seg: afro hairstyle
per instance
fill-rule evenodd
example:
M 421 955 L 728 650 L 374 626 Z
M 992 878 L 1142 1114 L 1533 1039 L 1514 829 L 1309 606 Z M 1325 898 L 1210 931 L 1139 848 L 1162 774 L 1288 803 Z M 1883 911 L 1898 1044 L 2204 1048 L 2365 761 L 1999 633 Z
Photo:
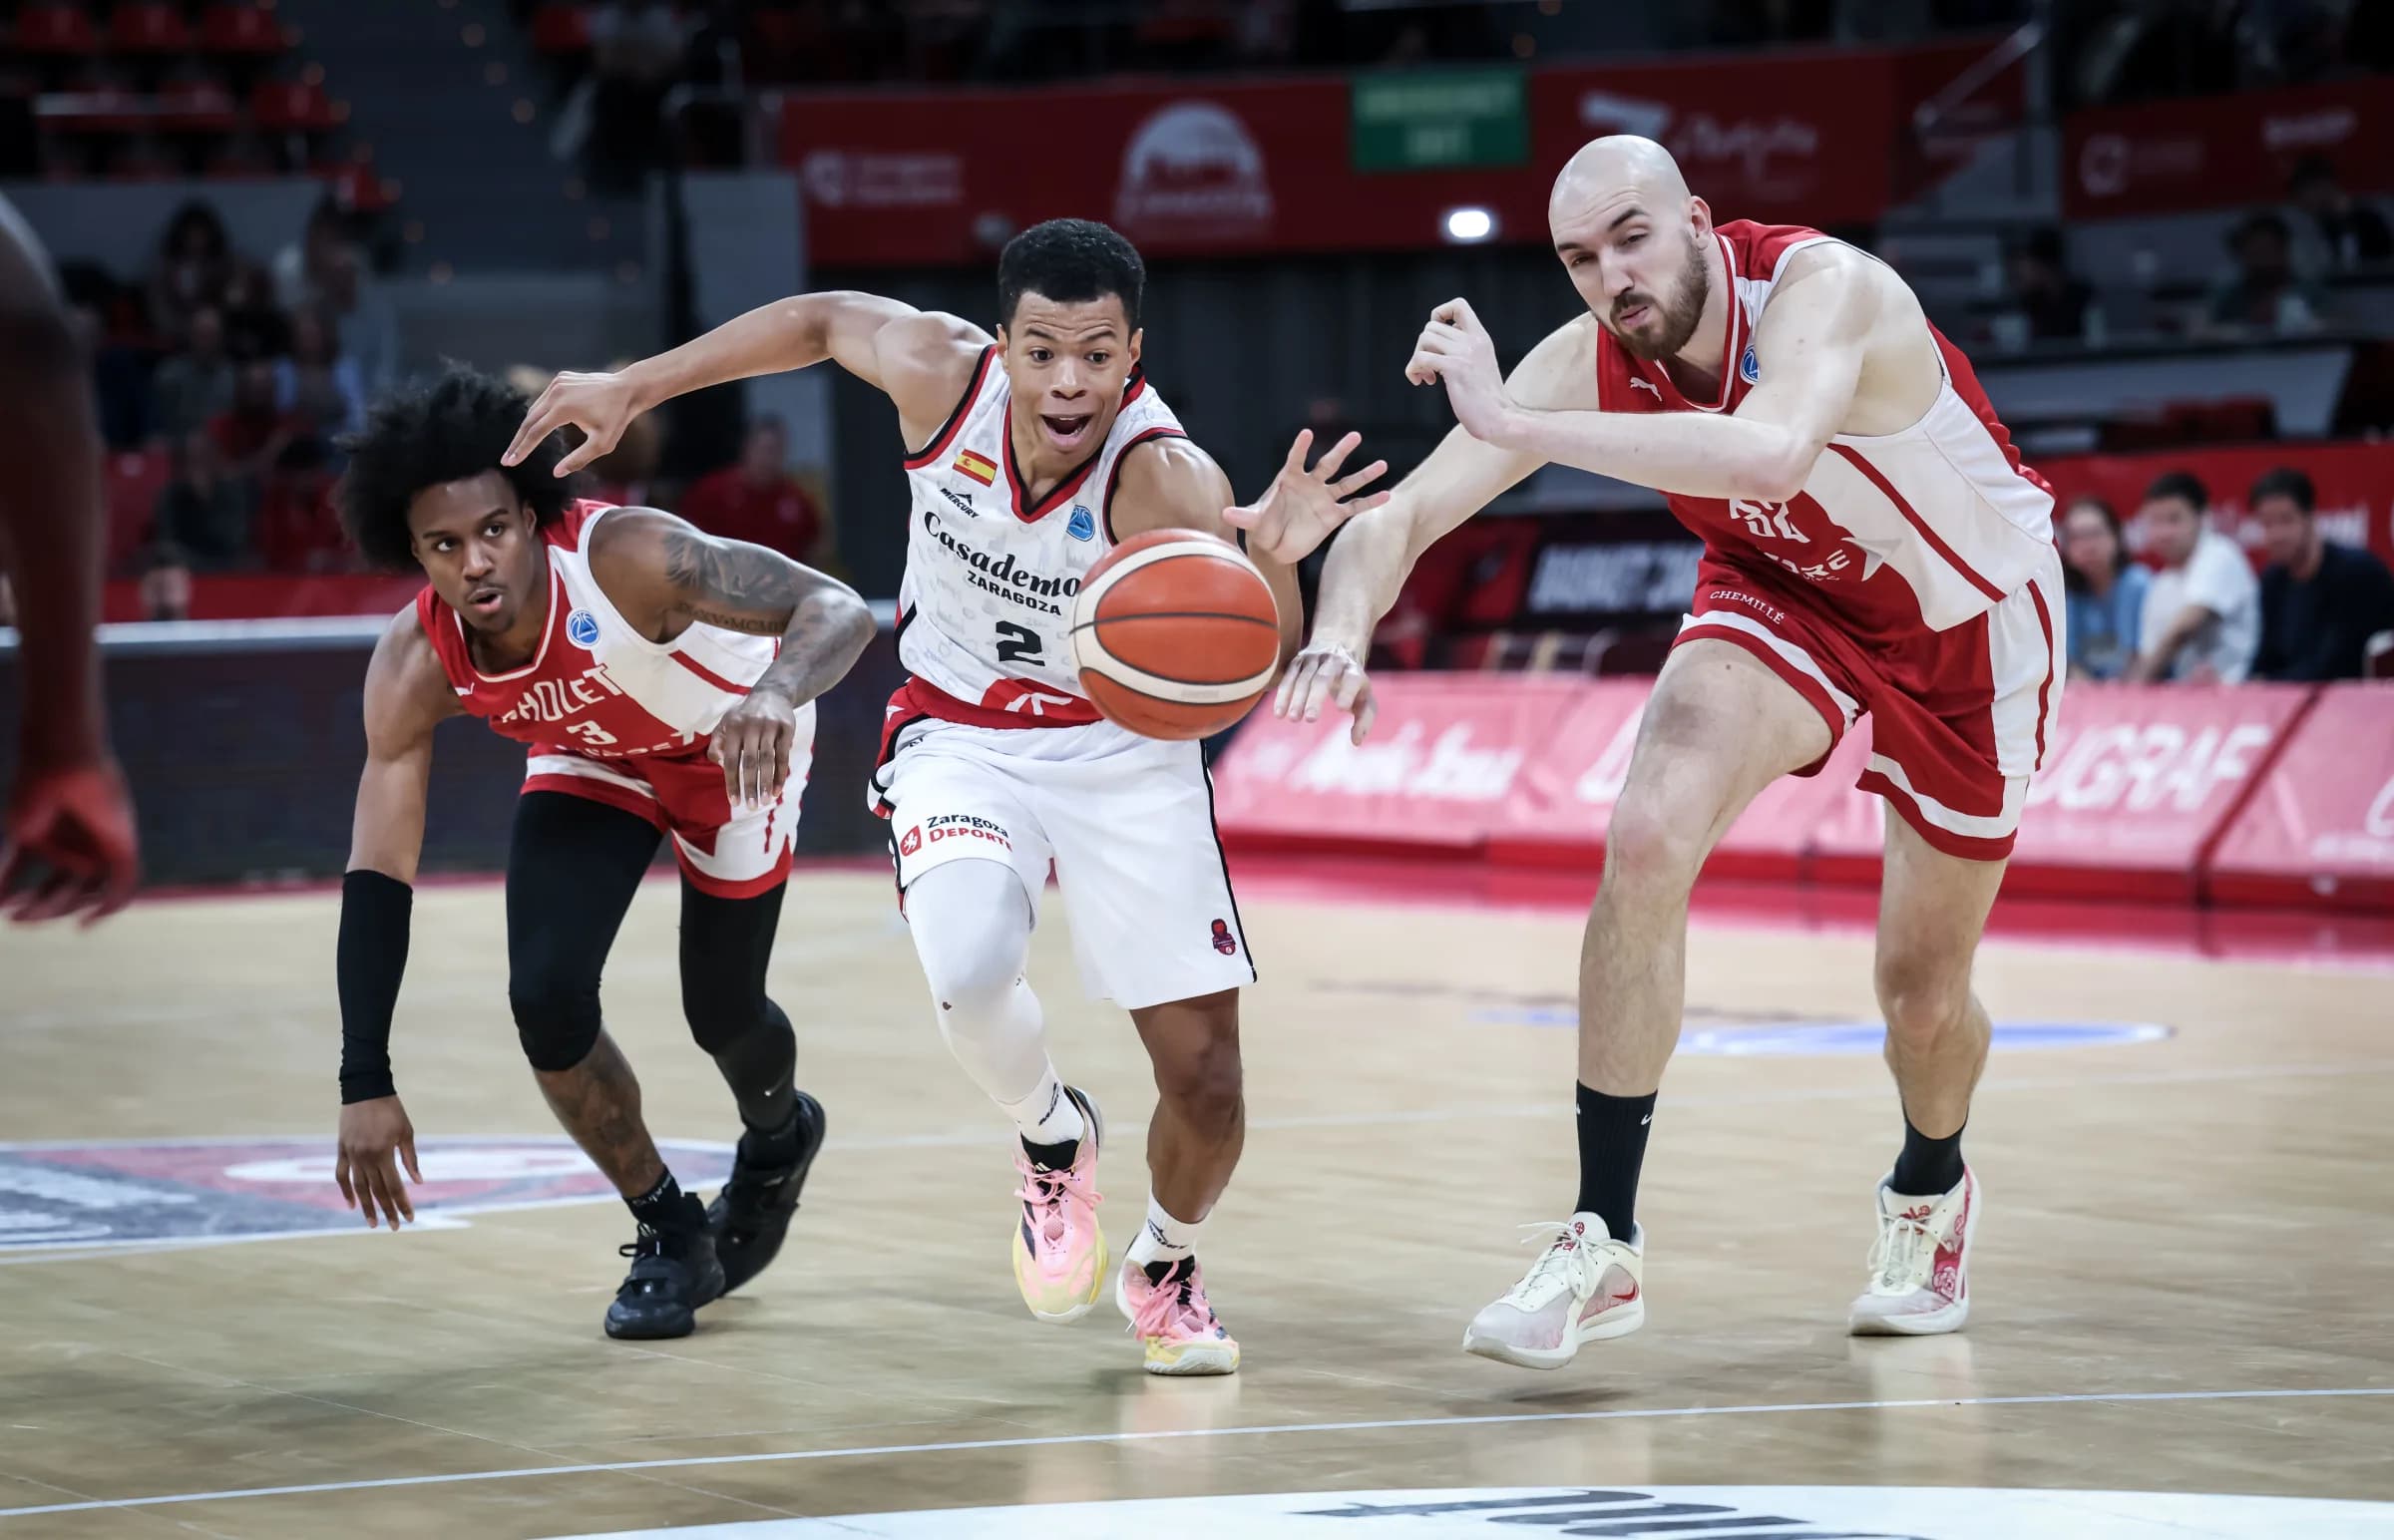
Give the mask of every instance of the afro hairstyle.
M 539 528 L 561 521 L 573 497 L 571 485 L 553 474 L 564 451 L 555 434 L 533 447 L 521 463 L 511 467 L 500 463 L 530 408 L 528 396 L 498 378 L 454 365 L 442 373 L 400 385 L 375 401 L 363 430 L 338 441 L 350 461 L 336 494 L 340 520 L 351 542 L 372 567 L 399 573 L 418 567 L 407 517 L 415 497 L 426 489 L 496 471 L 505 477 Z

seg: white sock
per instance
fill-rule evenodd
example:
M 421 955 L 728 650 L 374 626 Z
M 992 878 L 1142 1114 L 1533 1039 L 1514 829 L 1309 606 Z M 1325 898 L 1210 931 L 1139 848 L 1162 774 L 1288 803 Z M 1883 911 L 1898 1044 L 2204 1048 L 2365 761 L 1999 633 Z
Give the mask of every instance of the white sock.
M 999 1107 L 1014 1123 L 1022 1139 L 1027 1143 L 1048 1145 L 1077 1140 L 1085 1134 L 1085 1121 L 1076 1102 L 1067 1095 L 1051 1063 L 1045 1063 L 1039 1083 L 1028 1096 L 1016 1101 L 998 1103 Z
M 1145 1222 L 1139 1235 L 1129 1246 L 1126 1261 L 1142 1267 L 1154 1263 L 1173 1263 L 1191 1257 L 1204 1221 L 1183 1221 L 1172 1216 L 1151 1196 Z

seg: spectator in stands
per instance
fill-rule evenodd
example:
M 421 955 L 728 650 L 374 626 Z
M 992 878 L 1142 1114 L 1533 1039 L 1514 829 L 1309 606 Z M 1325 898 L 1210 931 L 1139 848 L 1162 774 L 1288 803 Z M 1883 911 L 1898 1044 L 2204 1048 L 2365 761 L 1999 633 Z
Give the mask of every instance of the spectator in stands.
M 2294 171 L 2288 188 L 2293 204 L 2312 220 L 2333 270 L 2394 262 L 2394 229 L 2380 212 L 2358 201 L 2342 189 L 2331 162 L 2325 156 L 2307 156 Z
M 2394 630 L 2394 574 L 2371 552 L 2326 541 L 2315 517 L 2316 494 L 2311 480 L 2299 470 L 2280 468 L 2265 473 L 2252 487 L 2247 504 L 2260 525 L 2269 565 L 2260 576 L 2260 637 L 2253 676 L 2288 681 L 2320 681 L 2363 677 L 2367 641 L 2379 631 Z
M 234 274 L 235 259 L 225 227 L 211 204 L 197 198 L 184 203 L 169 221 L 150 280 L 151 319 L 161 332 L 179 344 L 187 337 L 192 316 L 202 307 L 222 307 Z
M 594 74 L 591 139 L 593 181 L 614 191 L 633 189 L 652 159 L 662 101 L 683 65 L 683 36 L 672 6 L 663 0 L 604 0 L 591 13 L 590 26 Z
M 213 306 L 202 306 L 192 313 L 187 350 L 166 358 L 157 368 L 153 384 L 155 434 L 171 443 L 180 443 L 194 430 L 200 429 L 231 407 L 236 376 L 236 368 L 226 352 L 222 313 Z
M 2069 669 L 2072 678 L 2108 680 L 2124 676 L 2142 643 L 2141 624 L 2153 574 L 2130 558 L 2120 520 L 2108 503 L 2088 495 L 2071 502 L 2061 524 L 2067 597 L 2066 622 Z
M 2291 260 L 2291 231 L 2283 216 L 2265 209 L 2248 215 L 2228 236 L 2228 246 L 2236 261 L 2236 271 L 2212 292 L 2204 317 L 2210 328 L 2231 333 L 2254 331 L 2298 333 L 2316 329 L 2330 314 L 2328 297 L 2317 285 L 2296 277 Z
M 161 491 L 154 508 L 152 532 L 155 539 L 190 553 L 205 568 L 220 569 L 239 564 L 249 553 L 254 500 L 249 491 L 225 473 L 222 453 L 208 431 L 195 430 L 175 442 L 173 480 Z
M 2125 676 L 2135 682 L 2239 683 L 2248 677 L 2259 633 L 2259 589 L 2249 562 L 2234 542 L 2207 526 L 2208 490 L 2191 473 L 2176 470 L 2159 477 L 2148 490 L 2139 517 L 2149 548 L 2163 565 L 2153 579 L 2142 611 L 2139 653 Z
M 224 320 L 228 351 L 238 360 L 269 359 L 286 352 L 289 344 L 288 318 L 275 299 L 270 276 L 260 264 L 237 258 L 223 296 Z
M 766 547 L 812 566 L 823 542 L 824 524 L 814 502 L 787 472 L 787 430 L 778 418 L 763 415 L 751 423 L 740 460 L 696 481 L 679 502 L 680 515 L 710 534 Z
M 185 555 L 171 543 L 161 541 L 150 548 L 143 555 L 139 594 L 144 619 L 152 622 L 189 619 L 193 592 L 193 575 Z
M 302 431 L 327 440 L 363 429 L 365 413 L 365 393 L 356 363 L 339 355 L 336 336 L 322 310 L 306 306 L 292 316 L 290 354 L 275 361 L 275 406 Z
M 141 619 L 145 621 L 182 621 L 190 618 L 194 577 L 182 554 L 170 543 L 161 542 L 143 551 L 138 560 L 136 590 Z
M 2007 253 L 2011 312 L 1998 327 L 1998 338 L 2015 347 L 2019 341 L 2084 340 L 2086 335 L 2094 290 L 2087 282 L 2072 275 L 2067 268 L 2061 231 L 2050 226 L 2036 229 Z
M 252 496 L 294 438 L 292 428 L 276 405 L 276 371 L 272 361 L 254 360 L 242 365 L 236 381 L 232 407 L 209 423 L 208 430 L 222 456 L 226 473 L 244 486 L 244 491 Z

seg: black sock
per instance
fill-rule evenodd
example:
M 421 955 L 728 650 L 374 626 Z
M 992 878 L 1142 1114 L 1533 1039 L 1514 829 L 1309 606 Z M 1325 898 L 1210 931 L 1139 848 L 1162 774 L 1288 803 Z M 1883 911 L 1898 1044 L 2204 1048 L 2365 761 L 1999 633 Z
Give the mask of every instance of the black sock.
M 1658 1093 L 1627 1097 L 1607 1095 L 1580 1084 L 1576 1086 L 1577 1134 L 1580 1158 L 1580 1184 L 1575 1210 L 1600 1215 L 1612 1237 L 1626 1242 L 1633 1235 L 1635 1199 L 1649 1131 Z
M 1079 1139 L 1075 1139 L 1049 1144 L 1039 1144 L 1023 1138 L 1022 1147 L 1033 1165 L 1052 1171 L 1060 1171 L 1069 1168 L 1076 1158 Z
M 785 1165 L 795 1160 L 800 1148 L 800 1124 L 797 1106 L 793 1097 L 785 1103 L 786 1115 L 777 1128 L 746 1127 L 739 1142 L 739 1156 L 752 1163 L 767 1166 Z
M 690 1228 L 703 1224 L 704 1211 L 680 1189 L 669 1168 L 645 1194 L 625 1200 L 637 1223 L 646 1229 L 664 1231 Z
M 1906 1115 L 1903 1145 L 1895 1163 L 1889 1185 L 1894 1192 L 1907 1196 L 1940 1196 L 1959 1186 L 1965 1173 L 1960 1147 L 1962 1129 L 1945 1138 L 1928 1138 L 1912 1125 Z

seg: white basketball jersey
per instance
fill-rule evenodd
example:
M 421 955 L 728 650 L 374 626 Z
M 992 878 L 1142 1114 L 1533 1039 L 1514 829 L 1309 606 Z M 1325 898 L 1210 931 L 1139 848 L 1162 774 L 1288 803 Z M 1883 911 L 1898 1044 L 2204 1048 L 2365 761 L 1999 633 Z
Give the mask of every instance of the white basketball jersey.
M 967 393 L 929 447 L 906 460 L 910 498 L 908 558 L 899 599 L 899 659 L 915 677 L 959 701 L 1019 717 L 1024 724 L 1094 721 L 1070 661 L 1068 616 L 1084 576 L 1113 547 L 1109 510 L 1123 456 L 1137 444 L 1160 437 L 1185 437 L 1176 417 L 1135 369 L 1125 388 L 1122 406 L 1102 445 L 1044 496 L 1034 500 L 1010 453 L 1010 393 L 998 348 L 985 348 Z

